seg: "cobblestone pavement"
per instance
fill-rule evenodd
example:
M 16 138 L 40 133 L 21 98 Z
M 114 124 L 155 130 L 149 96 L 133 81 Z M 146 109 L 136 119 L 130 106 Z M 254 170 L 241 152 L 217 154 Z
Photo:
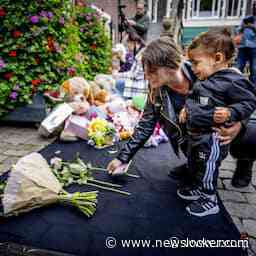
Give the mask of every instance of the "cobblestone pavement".
M 247 232 L 250 237 L 250 243 L 253 251 L 256 253 L 256 183 L 256 171 L 254 166 L 254 174 L 252 182 L 249 187 L 242 189 L 237 189 L 231 186 L 230 181 L 233 174 L 233 170 L 235 169 L 235 160 L 229 156 L 224 162 L 221 169 L 218 182 L 219 194 L 223 201 L 226 208 L 231 215 L 240 232 Z M 38 136 L 37 129 L 33 128 L 0 127 L 0 171 L 1 173 L 9 169 L 12 164 L 16 162 L 18 158 L 34 151 L 38 151 L 53 141 L 53 139 L 43 139 Z M 254 255 L 251 250 L 250 255 Z

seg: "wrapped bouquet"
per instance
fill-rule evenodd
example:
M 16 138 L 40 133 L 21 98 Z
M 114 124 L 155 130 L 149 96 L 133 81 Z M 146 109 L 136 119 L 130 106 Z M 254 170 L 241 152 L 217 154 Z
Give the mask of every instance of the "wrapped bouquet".
M 38 153 L 32 153 L 20 159 L 11 171 L 10 176 L 4 189 L 4 192 L 2 200 L 4 216 L 18 215 L 19 214 L 25 212 L 54 203 L 68 204 L 77 208 L 89 217 L 93 215 L 96 209 L 97 197 L 97 191 L 87 192 L 79 193 L 81 192 L 69 193 L 63 190 L 62 186 L 51 170 L 51 169 L 46 160 Z

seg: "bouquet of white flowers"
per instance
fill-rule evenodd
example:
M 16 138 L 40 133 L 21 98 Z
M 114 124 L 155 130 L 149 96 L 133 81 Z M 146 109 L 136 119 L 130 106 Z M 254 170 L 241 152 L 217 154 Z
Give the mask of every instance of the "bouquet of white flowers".
M 79 191 L 71 194 L 63 190 L 62 186 L 51 170 L 51 169 L 46 160 L 38 153 L 32 153 L 20 159 L 12 169 L 5 188 L 2 202 L 3 206 L 4 216 L 18 215 L 18 214 L 29 211 L 36 208 L 55 203 L 60 203 L 72 205 L 76 207 L 89 217 L 93 215 L 96 209 L 97 197 L 97 191 L 80 193 Z

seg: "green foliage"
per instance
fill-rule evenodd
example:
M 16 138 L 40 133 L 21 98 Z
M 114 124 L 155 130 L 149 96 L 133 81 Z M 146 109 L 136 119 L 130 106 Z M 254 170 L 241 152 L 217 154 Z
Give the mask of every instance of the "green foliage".
M 92 79 L 98 73 L 105 73 L 110 63 L 111 45 L 110 39 L 105 34 L 103 25 L 97 12 L 85 5 L 73 7 L 70 0 L 19 0 L 15 1 L 9 0 L 0 0 L 0 116 L 22 104 L 30 103 L 34 93 L 56 90 L 62 82 L 72 76 L 77 75 L 83 76 L 88 79 Z M 87 22 L 87 15 L 90 15 L 91 21 Z

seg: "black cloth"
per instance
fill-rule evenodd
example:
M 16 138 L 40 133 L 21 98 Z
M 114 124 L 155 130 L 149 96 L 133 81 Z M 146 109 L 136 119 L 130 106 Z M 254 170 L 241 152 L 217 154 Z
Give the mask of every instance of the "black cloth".
M 242 255 L 242 250 L 238 248 L 212 248 L 184 249 L 158 248 L 142 249 L 144 248 L 122 249 L 120 243 L 120 239 L 158 239 L 167 240 L 172 237 L 176 237 L 180 239 L 235 239 L 239 239 L 240 235 L 222 204 L 220 214 L 199 218 L 191 216 L 185 210 L 186 203 L 176 196 L 176 184 L 166 176 L 170 169 L 180 164 L 181 160 L 178 160 L 168 144 L 163 144 L 155 149 L 142 149 L 136 156 L 130 168 L 130 173 L 138 174 L 141 178 L 137 179 L 126 177 L 114 181 L 123 185 L 123 190 L 133 193 L 129 197 L 105 191 L 100 192 L 98 205 L 96 213 L 91 219 L 87 219 L 76 209 L 55 205 L 35 210 L 23 215 L 6 219 L 1 218 L 0 233 L 0 242 L 8 241 L 44 249 L 59 251 L 81 256 L 136 255 L 172 255 L 176 256 L 185 255 L 195 256 L 206 255 L 219 256 L 230 255 L 234 256 Z M 84 142 L 76 142 L 69 144 L 64 144 L 56 142 L 42 150 L 42 155 L 48 160 L 54 156 L 56 151 L 62 151 L 58 156 L 71 161 L 79 151 L 81 158 L 95 165 L 104 167 L 115 155 L 109 153 L 110 149 L 96 150 L 89 146 Z M 117 239 L 117 249 L 108 249 L 105 245 L 105 239 L 111 235 Z M 67 190 L 72 191 L 80 190 L 81 191 L 94 190 L 94 188 L 83 186 L 72 186 Z M 97 179 L 111 181 L 105 173 L 97 172 Z

